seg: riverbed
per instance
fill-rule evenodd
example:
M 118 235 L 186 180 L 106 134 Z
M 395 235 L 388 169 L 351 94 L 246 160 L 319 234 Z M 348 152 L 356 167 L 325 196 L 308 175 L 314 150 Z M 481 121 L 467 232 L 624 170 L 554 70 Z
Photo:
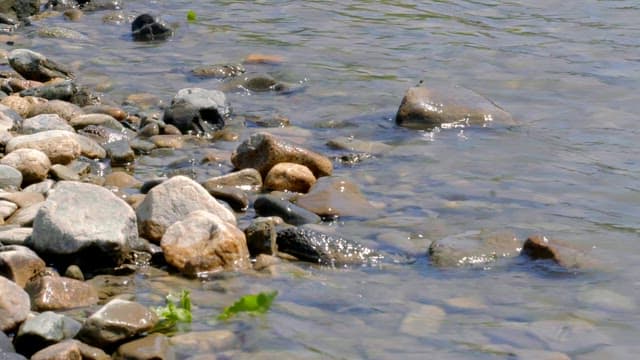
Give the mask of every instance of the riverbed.
M 80 82 L 100 89 L 109 98 L 121 104 L 130 94 L 149 93 L 165 104 L 183 87 L 224 89 L 234 111 L 229 126 L 243 140 L 259 129 L 255 119 L 288 118 L 292 125 L 274 132 L 331 157 L 342 154 L 325 143 L 340 136 L 390 145 L 391 149 L 354 164 L 335 163 L 334 175 L 350 178 L 379 211 L 375 217 L 339 218 L 326 224 L 336 233 L 376 248 L 408 253 L 417 259 L 411 264 L 334 268 L 304 265 L 268 276 L 229 274 L 201 281 L 153 270 L 131 276 L 123 290 L 149 306 L 161 305 L 167 291 L 191 290 L 196 316 L 190 330 L 232 329 L 240 340 L 218 351 L 222 358 L 269 358 L 472 359 L 524 358 L 635 359 L 640 322 L 638 313 L 640 233 L 639 101 L 640 75 L 640 5 L 634 0 L 608 1 L 466 1 L 225 1 L 203 2 L 157 0 L 125 2 L 121 24 L 102 20 L 114 11 L 87 12 L 79 22 L 68 22 L 60 15 L 37 21 L 21 31 L 16 43 L 4 49 L 26 47 L 74 68 Z M 468 231 L 512 231 L 522 240 L 535 234 L 561 239 L 587 250 L 600 263 L 596 271 L 563 271 L 516 259 L 475 267 L 440 269 L 431 264 L 426 252 L 431 241 Z M 393 120 L 405 90 L 421 82 L 464 86 L 493 100 L 517 119 L 517 126 L 460 127 L 422 131 L 397 127 Z M 202 148 L 189 147 L 154 157 L 140 157 L 131 169 L 141 181 L 179 170 L 201 180 L 233 170 L 228 164 L 213 166 L 198 163 L 206 150 L 233 151 L 240 141 L 214 141 Z M 248 75 L 267 75 L 292 85 L 294 92 L 247 92 L 218 79 L 197 79 L 189 70 L 205 64 L 241 63 L 249 54 L 268 54 L 282 61 L 245 65 Z M 240 295 L 276 289 L 279 293 L 269 314 L 222 323 L 213 320 L 219 311 Z M 174 37 L 162 42 L 142 43 L 131 40 L 129 19 L 144 12 L 160 17 L 175 29 Z M 37 35 L 40 28 L 56 25 L 83 33 L 82 39 L 49 38 Z M 254 214 L 237 214 L 244 225 Z M 196 13 L 196 21 L 185 19 L 189 9 Z

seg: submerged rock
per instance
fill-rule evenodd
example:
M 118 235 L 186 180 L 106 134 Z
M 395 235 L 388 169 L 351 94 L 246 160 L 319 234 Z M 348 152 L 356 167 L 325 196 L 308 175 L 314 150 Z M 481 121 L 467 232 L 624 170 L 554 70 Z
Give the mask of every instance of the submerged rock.
M 555 239 L 550 239 L 545 236 L 539 235 L 528 237 L 522 248 L 521 254 L 533 260 L 549 260 L 567 269 L 583 269 L 596 267 L 594 260 L 589 257 L 587 252 L 569 244 Z
M 359 189 L 358 185 L 345 178 L 333 177 L 322 177 L 312 186 L 307 194 L 297 197 L 295 201 L 297 205 L 323 217 L 348 216 L 367 217 L 375 215 L 377 212 L 368 201 Z
M 25 78 L 25 79 L 45 82 L 55 78 L 73 78 L 73 74 L 65 67 L 51 60 L 39 53 L 26 49 L 15 49 L 9 53 L 8 57 L 9 63 L 13 69 Z
M 514 234 L 510 232 L 499 232 L 469 231 L 464 233 L 447 237 L 439 240 L 433 241 L 429 247 L 428 252 L 434 265 L 440 267 L 464 266 L 468 265 L 485 266 L 496 261 L 500 258 L 517 256 L 523 243 L 518 240 Z
M 166 25 L 159 22 L 152 16 L 148 14 L 140 14 L 132 23 L 131 30 L 133 39 L 137 41 L 143 41 L 162 40 L 166 39 L 172 35 L 172 30 L 167 27 Z
M 277 231 L 277 236 L 276 240 L 278 251 L 292 255 L 301 260 L 324 265 L 337 266 L 342 265 L 375 264 L 383 260 L 384 256 L 380 253 L 351 240 L 333 236 L 309 229 L 301 227 L 289 227 Z
M 264 217 L 275 216 L 282 218 L 287 223 L 293 225 L 300 225 L 312 223 L 318 223 L 322 220 L 318 215 L 277 196 L 273 195 L 261 195 L 254 201 L 254 208 L 257 214 Z
M 237 76 L 245 72 L 245 68 L 240 64 L 220 64 L 216 65 L 211 65 L 198 67 L 191 70 L 192 74 L 198 77 L 207 78 L 216 78 L 223 79 L 231 77 Z
M 407 90 L 396 115 L 396 123 L 403 127 L 428 130 L 437 127 L 461 125 L 465 126 L 472 125 L 484 126 L 493 123 L 501 125 L 511 125 L 516 124 L 511 115 L 491 101 L 471 90 L 458 86 L 454 87 L 443 85 L 433 86 L 427 87 L 413 87 Z

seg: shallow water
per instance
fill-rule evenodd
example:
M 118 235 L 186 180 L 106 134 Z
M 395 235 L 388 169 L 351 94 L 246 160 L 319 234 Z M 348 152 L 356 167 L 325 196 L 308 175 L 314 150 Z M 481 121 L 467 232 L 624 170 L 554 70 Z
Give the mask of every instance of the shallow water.
M 353 166 L 336 165 L 335 175 L 351 177 L 370 201 L 383 207 L 382 215 L 373 219 L 341 219 L 331 224 L 335 231 L 374 247 L 406 251 L 419 257 L 413 265 L 341 269 L 306 267 L 271 277 L 240 275 L 200 282 L 159 275 L 138 275 L 130 292 L 149 305 L 161 304 L 166 291 L 190 288 L 197 309 L 194 330 L 231 329 L 239 335 L 239 342 L 220 350 L 233 359 L 259 355 L 263 358 L 439 358 L 504 358 L 516 353 L 524 358 L 542 358 L 544 354 L 534 351 L 558 351 L 577 359 L 634 358 L 640 323 L 638 278 L 640 178 L 638 135 L 640 72 L 640 5 L 634 0 L 609 1 L 463 1 L 225 1 L 203 2 L 163 1 L 128 1 L 123 12 L 127 17 L 150 11 L 178 28 L 170 41 L 150 44 L 132 42 L 128 36 L 129 24 L 104 24 L 105 10 L 87 14 L 80 22 L 71 23 L 58 16 L 35 23 L 13 47 L 27 47 L 74 67 L 81 82 L 103 86 L 107 95 L 119 103 L 130 93 L 149 92 L 167 103 L 181 87 L 223 88 L 219 80 L 194 80 L 187 71 L 202 64 L 237 63 L 252 52 L 283 56 L 282 65 L 246 65 L 249 74 L 270 74 L 276 79 L 301 85 L 301 90 L 285 95 L 227 91 L 235 115 L 231 126 L 243 138 L 258 130 L 247 121 L 248 129 L 239 126 L 244 118 L 284 115 L 295 127 L 277 133 L 328 155 L 340 154 L 324 145 L 333 137 L 346 136 L 389 144 L 393 150 Z M 431 240 L 478 229 L 514 231 L 521 239 L 540 232 L 591 249 L 603 268 L 594 272 L 562 273 L 520 262 L 501 262 L 483 269 L 438 270 L 431 266 L 425 252 Z M 392 120 L 405 90 L 419 82 L 459 84 L 487 96 L 514 115 L 520 126 L 457 129 L 423 132 L 395 127 Z M 271 289 L 281 292 L 269 314 L 262 318 L 244 318 L 225 325 L 211 321 L 216 312 L 242 294 Z M 134 170 L 141 180 L 167 172 L 166 164 L 177 159 L 199 180 L 231 170 L 229 165 L 198 167 L 188 160 L 201 158 L 203 150 L 186 149 L 162 158 L 142 158 Z M 85 40 L 38 38 L 36 28 L 49 25 L 69 27 L 87 36 Z M 215 142 L 208 147 L 231 152 L 238 142 Z M 197 22 L 184 21 L 189 8 L 197 11 Z

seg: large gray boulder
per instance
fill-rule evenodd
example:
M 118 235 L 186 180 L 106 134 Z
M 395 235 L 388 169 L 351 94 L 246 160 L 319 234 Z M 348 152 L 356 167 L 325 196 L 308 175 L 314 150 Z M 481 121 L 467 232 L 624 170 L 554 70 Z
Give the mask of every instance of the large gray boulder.
M 459 86 L 455 86 L 431 84 L 427 87 L 420 86 L 409 88 L 405 94 L 396 115 L 396 123 L 401 126 L 414 129 L 429 130 L 435 127 L 454 126 L 466 126 L 471 125 L 482 126 L 494 123 L 501 125 L 511 125 L 515 124 L 512 116 L 494 103 L 476 92 Z
M 181 132 L 185 133 L 192 131 L 199 133 L 206 133 L 223 128 L 225 124 L 225 118 L 229 116 L 230 110 L 226 98 L 223 92 L 216 90 L 210 90 L 199 88 L 186 88 L 180 90 L 173 99 L 170 105 L 165 111 L 163 120 L 167 124 L 175 125 Z
M 233 212 L 220 203 L 208 193 L 206 189 L 196 182 L 185 176 L 175 176 L 151 189 L 142 203 L 138 206 L 136 211 L 140 236 L 154 242 L 159 242 L 168 227 L 177 221 L 182 219 L 190 213 L 197 210 L 205 210 L 219 216 L 223 220 L 236 225 L 236 219 Z
M 33 224 L 32 245 L 36 251 L 62 256 L 75 255 L 85 251 L 97 258 L 77 257 L 78 262 L 90 267 L 120 265 L 130 250 L 138 240 L 138 234 L 136 216 L 132 208 L 124 201 L 105 188 L 91 184 L 69 181 L 61 181 L 51 192 L 48 198 L 40 209 Z

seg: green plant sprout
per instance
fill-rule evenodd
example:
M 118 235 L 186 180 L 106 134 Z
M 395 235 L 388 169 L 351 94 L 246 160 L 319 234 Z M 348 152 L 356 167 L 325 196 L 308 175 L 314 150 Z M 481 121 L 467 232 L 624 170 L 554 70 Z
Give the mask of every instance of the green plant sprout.
M 195 22 L 197 18 L 196 13 L 195 11 L 191 10 L 189 10 L 186 15 L 188 23 L 189 22 Z
M 158 317 L 159 321 L 151 332 L 169 332 L 174 330 L 179 323 L 192 323 L 192 318 L 190 292 L 187 290 L 182 290 L 178 299 L 176 299 L 174 295 L 170 294 L 166 296 L 166 306 L 162 307 L 158 307 L 154 310 Z M 174 301 L 178 301 L 178 305 L 175 304 Z
M 262 314 L 267 312 L 270 308 L 274 299 L 278 293 L 276 290 L 271 292 L 262 292 L 257 294 L 247 295 L 243 296 L 232 305 L 225 308 L 222 313 L 218 317 L 219 320 L 227 320 L 241 312 L 246 312 L 252 315 Z

